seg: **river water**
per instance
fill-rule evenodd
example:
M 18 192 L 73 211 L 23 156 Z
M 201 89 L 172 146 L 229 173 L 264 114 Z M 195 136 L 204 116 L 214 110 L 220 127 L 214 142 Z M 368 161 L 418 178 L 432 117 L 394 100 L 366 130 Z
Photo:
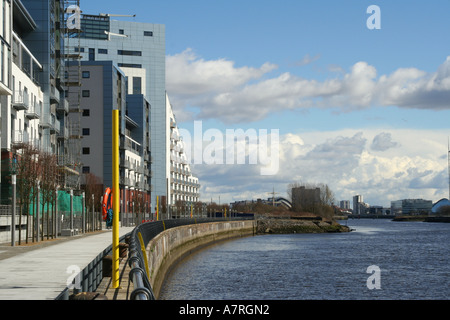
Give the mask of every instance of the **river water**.
M 401 300 L 405 299 L 436 300 L 446 300 L 450 298 L 450 223 L 394 222 L 388 219 L 351 219 L 341 223 L 355 230 L 349 233 L 323 234 L 261 235 L 242 238 L 214 245 L 191 255 L 176 266 L 164 283 L 160 296 L 160 300 L 363 300 Z

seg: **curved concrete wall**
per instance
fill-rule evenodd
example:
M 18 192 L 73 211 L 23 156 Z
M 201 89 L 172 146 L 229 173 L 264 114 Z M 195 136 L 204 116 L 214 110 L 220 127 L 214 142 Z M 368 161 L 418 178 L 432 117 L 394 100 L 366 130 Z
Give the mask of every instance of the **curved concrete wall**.
M 155 297 L 158 298 L 162 284 L 167 273 L 174 264 L 187 255 L 201 248 L 216 242 L 238 237 L 253 235 L 255 230 L 255 225 L 252 219 L 247 221 L 232 221 L 205 223 L 183 226 L 169 229 L 159 234 L 148 243 L 147 248 L 148 265 L 150 274 L 150 280 Z

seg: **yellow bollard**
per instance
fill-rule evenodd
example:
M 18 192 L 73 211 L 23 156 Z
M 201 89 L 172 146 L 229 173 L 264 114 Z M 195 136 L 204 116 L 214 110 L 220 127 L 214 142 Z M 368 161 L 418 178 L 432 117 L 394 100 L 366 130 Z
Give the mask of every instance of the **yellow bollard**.
M 159 198 L 157 195 L 156 200 L 157 204 L 156 205 L 156 219 L 158 222 L 159 218 Z
M 119 110 L 113 110 L 112 117 L 113 126 L 112 131 L 112 180 L 113 184 L 112 188 L 113 192 L 113 211 L 112 254 L 113 258 L 112 265 L 112 288 L 116 289 L 119 288 L 119 218 L 120 201 L 119 178 Z

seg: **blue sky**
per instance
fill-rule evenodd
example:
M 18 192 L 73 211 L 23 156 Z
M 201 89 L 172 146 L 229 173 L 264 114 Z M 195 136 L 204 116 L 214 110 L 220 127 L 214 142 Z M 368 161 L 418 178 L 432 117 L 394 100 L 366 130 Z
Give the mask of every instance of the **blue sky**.
M 255 0 L 131 1 L 82 1 L 80 6 L 84 13 L 136 14 L 136 18 L 124 18 L 141 22 L 158 23 L 166 25 L 167 87 L 180 127 L 192 129 L 194 120 L 203 120 L 203 128 L 217 128 L 223 131 L 228 128 L 263 128 L 280 130 L 280 173 L 271 177 L 258 177 L 255 168 L 236 166 L 221 167 L 198 165 L 194 167 L 201 180 L 203 200 L 212 200 L 232 201 L 244 198 L 266 198 L 273 187 L 282 195 L 286 193 L 287 184 L 293 182 L 319 182 L 329 184 L 338 201 L 360 193 L 369 204 L 389 206 L 391 200 L 410 198 L 423 198 L 435 201 L 448 196 L 447 155 L 447 140 L 449 135 L 450 102 L 450 32 L 450 2 L 444 0 L 426 1 L 347 0 L 343 1 Z M 377 5 L 381 10 L 381 30 L 369 30 L 365 23 L 371 15 L 365 12 L 370 5 Z M 334 158 L 324 159 L 325 154 Z

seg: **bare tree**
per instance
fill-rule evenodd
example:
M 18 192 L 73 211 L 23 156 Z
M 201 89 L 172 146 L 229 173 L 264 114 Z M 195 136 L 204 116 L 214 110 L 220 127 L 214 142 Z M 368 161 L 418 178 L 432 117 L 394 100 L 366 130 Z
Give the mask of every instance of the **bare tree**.
M 56 155 L 51 154 L 47 153 L 41 153 L 39 156 L 39 161 L 41 164 L 41 174 L 40 179 L 41 183 L 42 203 L 42 229 L 41 238 L 43 241 L 44 233 L 44 217 L 45 215 L 47 226 L 47 240 L 50 236 L 50 230 L 54 228 L 50 228 L 50 216 L 49 218 L 50 207 L 54 202 L 58 185 L 58 171 L 57 160 Z M 45 206 L 47 207 L 46 214 L 44 214 Z
M 334 214 L 333 204 L 335 200 L 334 194 L 327 184 L 321 183 L 304 183 L 296 182 L 288 185 L 288 195 L 292 203 L 292 210 L 298 212 L 308 212 L 328 219 L 332 219 Z M 298 199 L 293 198 L 292 190 L 298 188 L 304 188 L 306 192 L 302 192 L 302 196 L 309 198 L 303 199 L 299 204 Z M 318 194 L 316 192 L 318 189 Z
M 19 225 L 22 225 L 22 216 L 25 211 L 26 217 L 26 243 L 28 243 L 30 218 L 30 206 L 32 201 L 36 196 L 37 185 L 36 184 L 39 174 L 38 151 L 30 145 L 24 144 L 15 150 L 15 168 L 17 176 L 17 193 L 20 210 L 19 221 Z M 21 243 L 21 228 L 19 228 L 19 246 Z

